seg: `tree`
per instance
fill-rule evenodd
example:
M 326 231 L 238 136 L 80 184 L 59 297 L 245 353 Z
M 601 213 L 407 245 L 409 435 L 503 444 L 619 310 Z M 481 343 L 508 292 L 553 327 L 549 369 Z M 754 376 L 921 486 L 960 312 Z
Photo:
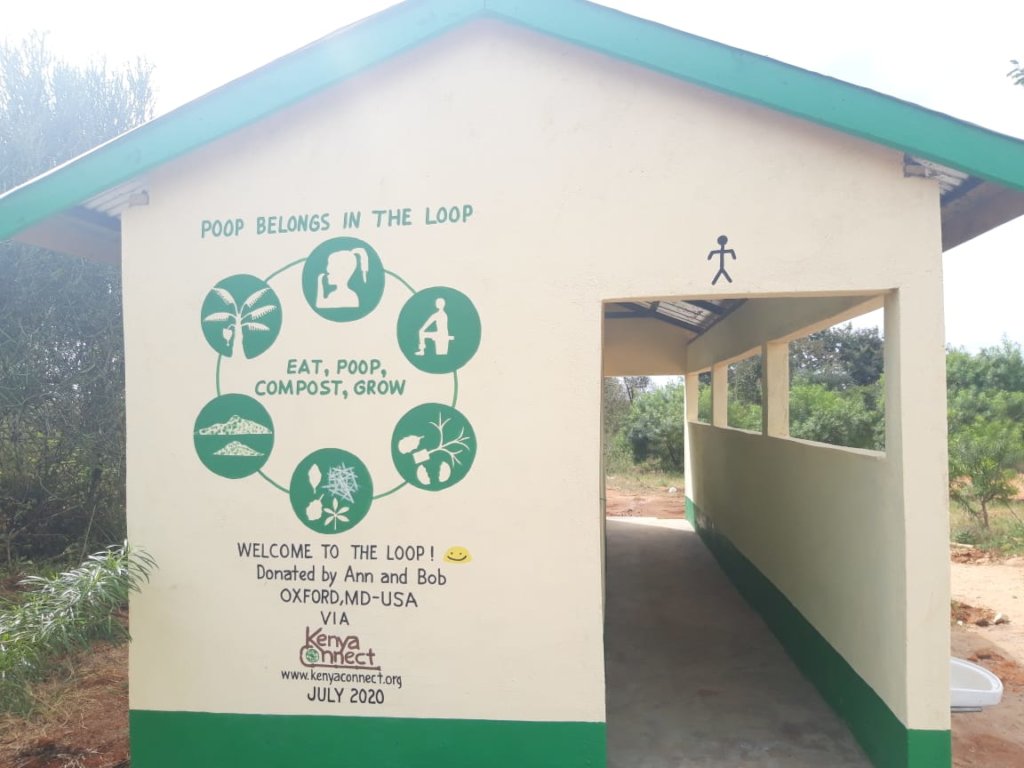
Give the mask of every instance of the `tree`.
M 124 396 L 120 269 L 11 243 L 0 243 L 0 547 L 8 562 L 24 556 L 47 556 L 61 553 L 74 543 L 86 551 L 91 537 L 114 542 L 124 537 Z M 149 67 L 140 62 L 115 72 L 100 62 L 77 68 L 53 57 L 41 36 L 33 36 L 20 44 L 0 44 L 0 190 L 8 189 L 146 120 L 153 110 Z
M 830 389 L 846 389 L 850 387 L 870 385 L 878 381 L 884 371 L 884 344 L 876 328 L 855 329 L 849 324 L 843 326 L 837 326 L 811 334 L 790 344 L 790 360 L 791 378 L 824 385 Z
M 961 349 L 950 349 L 947 354 L 950 497 L 978 519 L 984 528 L 989 528 L 989 507 L 994 503 L 1008 503 L 1017 492 L 1014 481 L 1024 456 L 1024 357 L 1020 345 L 1005 339 L 1000 345 L 983 349 L 974 355 Z
M 652 379 L 648 376 L 627 376 L 622 378 L 622 382 L 626 392 L 628 399 L 631 404 L 635 401 L 638 395 L 651 390 L 652 384 Z
M 629 413 L 631 405 L 621 379 L 614 377 L 605 377 L 603 381 L 602 397 L 603 401 L 603 455 L 605 467 L 612 467 L 618 464 L 628 464 L 627 452 L 620 444 L 621 433 Z
M 994 503 L 1008 504 L 1018 491 L 1014 482 L 1017 475 L 1015 467 L 1024 454 L 1018 432 L 1012 423 L 1001 421 L 979 421 L 951 435 L 949 448 L 950 496 L 981 521 L 983 527 L 989 529 L 989 506 Z
M 152 116 L 153 98 L 150 79 L 152 67 L 140 60 L 118 71 L 110 71 L 104 62 L 95 62 L 80 68 L 59 60 L 47 49 L 45 37 L 37 34 L 20 43 L 0 44 L 0 189 L 5 189 L 45 171 L 143 122 Z
M 831 389 L 822 384 L 804 382 L 793 384 L 790 395 L 790 433 L 792 437 L 842 446 L 879 450 L 884 447 L 884 419 L 878 409 L 870 387 L 860 387 L 844 390 Z
M 881 449 L 884 445 L 884 412 L 881 381 L 884 370 L 884 346 L 877 329 L 855 329 L 850 324 L 825 329 L 790 343 L 791 395 L 791 434 L 798 438 L 858 448 Z M 762 360 L 759 354 L 729 366 L 728 425 L 759 432 L 762 425 Z M 703 410 L 710 396 L 701 391 L 700 405 Z
M 1004 338 L 1000 345 L 983 349 L 974 355 L 961 349 L 951 349 L 947 351 L 947 387 L 951 395 L 984 392 L 1024 393 L 1024 355 L 1019 345 Z M 1006 413 L 1011 418 L 1024 417 L 1024 412 L 1019 413 Z
M 1007 74 L 1007 77 L 1011 78 L 1015 85 L 1024 86 L 1024 66 L 1017 60 L 1010 60 L 1013 67 Z
M 698 374 L 698 421 L 706 423 L 710 423 L 712 419 L 712 376 L 711 372 L 703 372 Z
M 635 462 L 653 464 L 661 469 L 669 471 L 680 471 L 683 467 L 685 405 L 684 386 L 681 381 L 675 381 L 664 387 L 641 393 L 633 403 L 624 427 L 624 431 L 631 448 Z
M 961 349 L 951 349 L 947 351 L 948 420 L 950 435 L 954 436 L 978 423 L 993 422 L 1004 423 L 1011 431 L 1016 433 L 1018 441 L 1024 444 L 1024 357 L 1020 345 L 1005 339 L 1000 345 L 983 349 L 973 355 Z
M 729 405 L 761 405 L 763 401 L 762 388 L 762 360 L 760 355 L 754 355 L 728 367 Z

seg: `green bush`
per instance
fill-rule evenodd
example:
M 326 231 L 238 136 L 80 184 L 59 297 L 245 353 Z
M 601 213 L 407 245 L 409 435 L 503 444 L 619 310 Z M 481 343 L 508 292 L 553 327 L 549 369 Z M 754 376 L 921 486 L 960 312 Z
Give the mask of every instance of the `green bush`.
M 884 450 L 884 417 L 878 408 L 874 392 L 880 385 L 851 387 L 844 390 L 828 389 L 825 385 L 809 383 L 794 383 L 790 395 L 790 433 L 792 437 L 843 446 L 879 450 Z
M 634 462 L 632 449 L 624 434 L 618 433 L 605 443 L 604 466 L 605 474 L 621 474 L 631 471 L 634 467 Z
M 760 403 L 729 401 L 728 406 L 728 426 L 736 428 L 759 432 L 762 430 L 762 407 Z
M 21 581 L 26 590 L 18 602 L 0 601 L 0 711 L 25 712 L 31 708 L 30 684 L 46 675 L 56 659 L 63 655 L 87 647 L 93 640 L 104 639 L 116 642 L 127 640 L 127 630 L 114 614 L 127 603 L 129 592 L 138 590 L 156 564 L 146 553 L 132 550 L 126 543 L 92 555 L 80 567 L 49 577 L 30 577 Z
M 683 466 L 685 406 L 684 387 L 682 381 L 676 381 L 661 388 L 639 394 L 634 400 L 624 424 L 624 434 L 631 448 L 634 463 L 668 471 L 681 471 Z
M 0 242 L 0 562 L 68 555 L 81 559 L 93 548 L 124 539 L 124 390 L 120 268 L 56 254 L 13 242 Z M 143 122 L 153 113 L 149 66 L 142 62 L 113 70 L 101 61 L 79 66 L 63 62 L 48 51 L 44 36 L 36 35 L 22 42 L 0 42 L 0 191 L 6 190 Z

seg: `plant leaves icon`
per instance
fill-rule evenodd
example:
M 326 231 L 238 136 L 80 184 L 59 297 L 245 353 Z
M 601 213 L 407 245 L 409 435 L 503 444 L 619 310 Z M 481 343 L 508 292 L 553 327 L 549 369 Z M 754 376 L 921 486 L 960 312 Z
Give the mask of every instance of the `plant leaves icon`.
M 322 479 L 322 474 L 317 465 L 313 463 L 308 472 L 308 476 L 310 483 L 312 489 L 315 493 Z

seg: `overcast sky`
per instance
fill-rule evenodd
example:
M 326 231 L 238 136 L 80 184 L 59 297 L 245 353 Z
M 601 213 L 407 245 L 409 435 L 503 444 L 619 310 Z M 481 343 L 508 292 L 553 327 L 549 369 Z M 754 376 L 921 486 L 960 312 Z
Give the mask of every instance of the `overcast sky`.
M 606 0 L 604 4 L 697 34 L 894 95 L 1024 139 L 1024 88 L 1013 88 L 1005 75 L 1013 58 L 1024 58 L 1024 3 L 1001 0 L 950 1 L 860 0 L 855 3 L 833 3 L 820 0 Z M 158 114 L 169 110 L 353 21 L 393 4 L 384 0 L 290 0 L 286 3 L 181 0 L 157 6 L 125 0 L 35 0 L 29 3 L 7 0 L 0 35 L 13 42 L 35 30 L 47 32 L 51 50 L 73 63 L 104 57 L 113 66 L 141 56 L 154 65 Z M 1024 303 L 1018 295 L 1024 283 L 1024 221 L 1014 222 L 952 251 L 945 256 L 947 341 L 974 349 L 999 343 L 1003 335 L 1024 343 Z

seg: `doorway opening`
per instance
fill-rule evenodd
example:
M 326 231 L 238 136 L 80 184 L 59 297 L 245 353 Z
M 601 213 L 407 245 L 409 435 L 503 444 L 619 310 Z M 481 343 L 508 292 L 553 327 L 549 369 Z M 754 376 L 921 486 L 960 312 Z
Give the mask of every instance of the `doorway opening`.
M 758 510 L 724 510 L 722 505 L 743 503 L 746 496 L 727 493 L 728 486 L 746 486 L 759 471 L 750 461 L 760 452 L 785 452 L 793 445 L 825 453 L 885 456 L 884 336 L 881 313 L 863 317 L 882 306 L 883 296 L 717 298 L 606 301 L 604 332 L 602 519 L 604 538 L 606 700 L 609 766 L 700 766 L 704 765 L 871 766 L 855 738 L 789 656 L 769 626 L 737 590 L 713 543 Z M 773 479 L 758 478 L 763 494 L 776 492 Z M 773 524 L 784 531 L 793 521 L 780 517 Z M 796 539 L 792 561 L 802 559 Z

